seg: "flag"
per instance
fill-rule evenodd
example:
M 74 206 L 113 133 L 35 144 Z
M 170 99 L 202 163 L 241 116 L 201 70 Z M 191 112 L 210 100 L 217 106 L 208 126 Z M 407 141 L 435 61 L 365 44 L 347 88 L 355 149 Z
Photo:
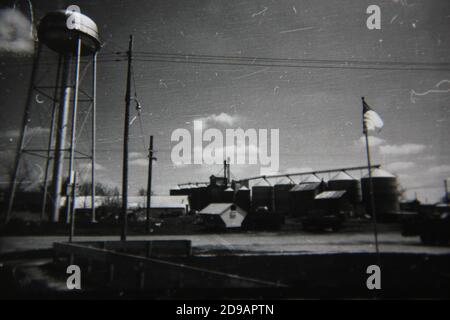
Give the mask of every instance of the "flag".
M 370 107 L 365 101 L 363 97 L 362 99 L 363 103 L 363 122 L 364 132 L 378 129 L 379 131 L 383 127 L 384 123 L 380 116 L 373 110 Z

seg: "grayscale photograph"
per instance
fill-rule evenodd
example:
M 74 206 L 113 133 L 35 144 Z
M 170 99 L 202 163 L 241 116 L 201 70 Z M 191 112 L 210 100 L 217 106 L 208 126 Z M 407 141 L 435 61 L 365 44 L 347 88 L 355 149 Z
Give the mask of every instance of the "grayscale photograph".
M 169 312 L 177 316 L 211 317 L 225 315 L 267 316 L 281 314 L 276 301 L 306 299 L 450 299 L 450 2 L 446 0 L 107 0 L 2 0 L 0 4 L 0 300 L 45 299 L 105 299 L 190 300 L 171 305 Z M 195 303 L 199 300 L 228 301 L 213 305 Z

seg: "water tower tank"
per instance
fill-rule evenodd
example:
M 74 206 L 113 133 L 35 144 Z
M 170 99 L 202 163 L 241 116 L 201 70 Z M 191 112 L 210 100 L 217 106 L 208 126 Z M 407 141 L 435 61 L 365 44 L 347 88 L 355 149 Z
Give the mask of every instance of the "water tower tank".
M 75 55 L 77 46 L 77 40 L 79 36 L 81 40 L 81 55 L 91 55 L 100 49 L 100 40 L 97 26 L 95 22 L 87 16 L 81 13 L 61 10 L 48 13 L 41 19 L 38 28 L 38 36 L 39 40 L 51 49 L 61 54 L 71 53 Z M 67 22 L 70 19 L 77 22 L 73 29 L 68 29 Z
M 377 218 L 384 219 L 389 215 L 399 211 L 399 199 L 397 179 L 394 175 L 386 171 L 379 169 L 376 169 L 372 171 L 373 192 L 375 205 L 375 209 L 377 214 Z M 367 214 L 371 214 L 370 195 L 369 190 L 369 178 L 367 174 L 361 179 L 362 197 Z
M 333 177 L 328 181 L 328 190 L 346 190 L 346 195 L 349 201 L 353 204 L 360 203 L 361 199 L 361 190 L 359 180 L 355 179 L 346 173 L 341 171 Z

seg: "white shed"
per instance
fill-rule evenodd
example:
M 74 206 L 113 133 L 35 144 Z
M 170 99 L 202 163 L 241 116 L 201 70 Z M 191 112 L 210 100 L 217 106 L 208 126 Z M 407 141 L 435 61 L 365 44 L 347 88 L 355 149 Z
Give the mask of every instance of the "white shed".
M 199 212 L 202 219 L 206 226 L 211 227 L 234 228 L 240 228 L 247 214 L 247 212 L 242 209 L 234 204 L 230 203 L 212 203 Z

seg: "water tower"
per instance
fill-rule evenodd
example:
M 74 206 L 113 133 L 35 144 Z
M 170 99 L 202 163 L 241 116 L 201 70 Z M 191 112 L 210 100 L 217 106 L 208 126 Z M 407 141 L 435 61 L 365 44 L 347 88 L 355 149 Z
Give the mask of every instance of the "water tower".
M 56 11 L 48 13 L 40 20 L 38 27 L 38 39 L 31 76 L 30 87 L 28 93 L 14 169 L 12 177 L 7 219 L 11 216 L 17 184 L 16 179 L 20 169 L 21 159 L 23 155 L 31 152 L 25 148 L 25 138 L 29 124 L 35 96 L 39 94 L 49 98 L 53 103 L 52 119 L 49 132 L 48 147 L 44 150 L 33 150 L 34 154 L 43 153 L 47 159 L 46 161 L 43 193 L 42 215 L 44 216 L 48 203 L 47 198 L 51 199 L 50 208 L 51 214 L 49 219 L 53 222 L 58 222 L 61 208 L 61 200 L 64 192 L 66 196 L 66 218 L 68 222 L 70 203 L 74 203 L 75 191 L 74 185 L 75 160 L 82 158 L 91 160 L 92 196 L 93 220 L 95 220 L 94 190 L 95 180 L 95 123 L 96 101 L 96 71 L 97 53 L 101 47 L 97 26 L 93 20 L 81 13 L 77 6 L 71 6 L 66 10 Z M 90 109 L 92 121 L 92 131 L 91 154 L 80 155 L 76 148 L 77 114 L 79 103 L 90 103 Z M 53 86 L 39 86 L 39 79 L 46 78 L 46 74 L 38 76 L 43 48 L 52 50 L 58 57 L 56 62 L 50 65 L 57 65 L 56 78 Z M 86 85 L 90 88 L 81 87 L 84 76 L 90 67 L 92 71 L 91 81 Z M 51 161 L 53 162 L 52 189 L 49 196 L 47 192 Z M 63 190 L 63 184 L 65 176 L 69 177 L 67 189 Z M 83 74 L 80 78 L 80 68 L 84 64 Z M 66 163 L 68 171 L 63 171 Z M 70 124 L 71 130 L 68 130 Z

